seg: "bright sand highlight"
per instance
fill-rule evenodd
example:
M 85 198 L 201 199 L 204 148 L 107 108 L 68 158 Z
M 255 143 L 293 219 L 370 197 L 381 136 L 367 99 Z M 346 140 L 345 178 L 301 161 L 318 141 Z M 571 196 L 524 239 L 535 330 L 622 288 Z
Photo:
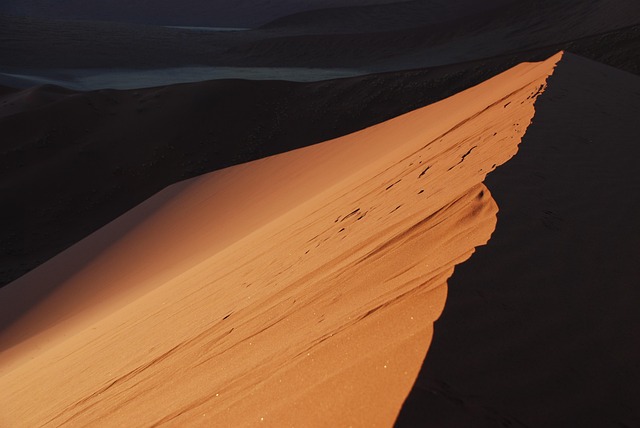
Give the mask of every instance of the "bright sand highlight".
M 442 311 L 447 295 L 446 283 L 456 265 L 470 257 L 476 247 L 487 242 L 496 226 L 497 205 L 482 182 L 487 174 L 512 157 L 534 114 L 534 103 L 561 54 L 544 62 L 521 65 L 453 97 L 342 138 L 216 172 L 173 185 L 37 269 L 0 291 L 0 298 L 10 303 L 25 293 L 35 293 L 51 277 L 59 278 L 59 287 L 1 332 L 0 379 L 0 426 L 245 426 L 391 426 L 425 358 L 434 322 Z M 89 263 L 78 263 L 88 251 L 98 254 Z

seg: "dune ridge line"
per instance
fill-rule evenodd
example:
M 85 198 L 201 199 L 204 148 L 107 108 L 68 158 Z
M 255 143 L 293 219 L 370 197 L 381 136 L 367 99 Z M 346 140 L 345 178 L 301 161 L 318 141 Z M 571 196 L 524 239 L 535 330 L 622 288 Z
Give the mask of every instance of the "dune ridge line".
M 392 426 L 425 358 L 434 323 L 446 302 L 447 282 L 456 265 L 471 257 L 475 247 L 486 244 L 495 228 L 498 206 L 483 182 L 486 175 L 516 154 L 519 143 L 535 113 L 534 103 L 563 53 L 559 53 L 541 63 L 523 63 L 479 85 L 447 99 L 345 137 L 219 171 L 173 185 L 32 272 L 0 290 L 9 303 L 21 293 L 36 293 L 52 272 L 63 273 L 55 290 L 1 332 L 0 402 L 6 411 L 0 422 L 16 426 L 98 425 L 243 426 L 261 423 L 267 426 L 325 426 L 332 421 L 343 425 Z M 101 247 L 94 259 L 79 265 L 77 256 L 93 246 Z

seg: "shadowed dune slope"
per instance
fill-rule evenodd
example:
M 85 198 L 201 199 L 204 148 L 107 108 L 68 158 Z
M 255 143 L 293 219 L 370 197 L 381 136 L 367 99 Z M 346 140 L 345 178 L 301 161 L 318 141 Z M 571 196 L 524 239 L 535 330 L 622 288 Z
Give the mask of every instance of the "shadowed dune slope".
M 497 229 L 488 245 L 478 250 L 471 260 L 458 268 L 451 279 L 446 311 L 435 326 L 435 336 L 420 375 L 399 417 L 397 426 L 480 427 L 508 426 L 519 427 L 640 427 L 640 366 L 639 262 L 640 234 L 640 176 L 637 162 L 640 157 L 638 113 L 640 109 L 640 78 L 567 53 L 549 80 L 547 89 L 536 104 L 536 115 L 514 159 L 487 178 L 486 183 L 500 207 Z
M 269 426 L 347 424 L 386 426 L 392 424 L 425 356 L 434 321 L 441 313 L 453 267 L 470 257 L 476 246 L 486 243 L 494 229 L 497 206 L 482 182 L 487 174 L 512 157 L 534 114 L 534 103 L 561 54 L 541 63 L 523 64 L 451 98 L 359 132 L 324 143 L 215 172 L 170 187 L 14 283 L 0 290 L 0 301 L 8 312 L 25 293 L 38 293 L 53 274 L 61 282 L 54 291 L 1 333 L 0 380 L 3 424 L 14 426 L 103 425 L 244 426 L 262 422 Z

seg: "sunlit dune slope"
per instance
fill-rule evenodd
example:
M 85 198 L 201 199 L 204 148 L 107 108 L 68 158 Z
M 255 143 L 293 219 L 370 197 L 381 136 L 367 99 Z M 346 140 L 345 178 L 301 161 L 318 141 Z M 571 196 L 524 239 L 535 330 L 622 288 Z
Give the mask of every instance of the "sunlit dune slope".
M 561 54 L 541 63 L 523 64 L 451 98 L 343 138 L 208 174 L 170 187 L 19 280 L 0 290 L 3 311 L 10 311 L 25 293 L 38 295 L 47 281 L 59 282 L 53 293 L 39 295 L 41 302 L 1 332 L 0 404 L 4 410 L 0 423 L 12 426 L 107 425 L 241 426 L 262 423 L 273 426 L 317 426 L 339 421 L 341 425 L 391 426 L 426 354 L 434 322 L 443 308 L 447 292 L 446 283 L 455 266 L 470 257 L 475 247 L 486 243 L 495 227 L 497 206 L 482 182 L 487 174 L 513 156 L 534 114 L 534 103 Z

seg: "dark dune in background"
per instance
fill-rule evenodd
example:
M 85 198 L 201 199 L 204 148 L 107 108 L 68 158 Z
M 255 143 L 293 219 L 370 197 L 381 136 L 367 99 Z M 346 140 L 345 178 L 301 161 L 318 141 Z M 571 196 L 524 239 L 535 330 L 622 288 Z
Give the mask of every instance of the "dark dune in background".
M 490 241 L 457 269 L 449 282 L 449 293 L 445 310 L 435 325 L 434 338 L 421 372 L 397 422 L 397 427 L 495 427 L 640 427 L 638 403 L 640 332 L 638 243 L 640 239 L 640 176 L 637 169 L 640 101 L 640 78 L 566 53 L 548 82 L 547 89 L 536 102 L 536 113 L 516 156 L 485 181 L 499 206 L 498 225 Z
M 201 65 L 207 66 L 351 68 L 361 73 L 404 70 L 457 63 L 541 48 L 563 49 L 563 45 L 576 40 L 621 30 L 634 31 L 637 47 L 637 32 L 634 26 L 640 25 L 640 3 L 634 0 L 571 1 L 561 2 L 546 0 L 538 2 L 512 2 L 498 9 L 489 7 L 493 2 L 474 7 L 458 15 L 455 9 L 445 9 L 433 17 L 430 2 L 412 2 L 395 5 L 323 10 L 287 17 L 257 30 L 228 32 L 199 32 L 177 29 L 116 23 L 74 22 L 0 16 L 0 41 L 3 71 L 91 68 L 157 68 Z M 421 24 L 421 16 L 432 17 Z
M 564 43 L 640 24 L 640 3 L 632 0 L 572 1 L 560 2 L 545 0 L 538 2 L 512 2 L 497 8 L 475 6 L 467 12 L 452 18 L 443 18 L 415 27 L 415 16 L 429 15 L 428 2 L 417 2 L 415 8 L 394 8 L 398 13 L 350 15 L 337 10 L 325 17 L 320 11 L 303 15 L 302 25 L 298 25 L 296 17 L 282 18 L 282 24 L 273 27 L 284 35 L 245 43 L 238 48 L 253 62 L 277 58 L 279 64 L 295 65 L 301 63 L 316 66 L 328 63 L 345 67 L 364 67 L 376 71 L 388 71 L 450 64 L 552 46 L 558 50 Z M 333 21 L 342 22 L 349 28 L 363 28 L 359 33 L 345 35 L 334 29 Z M 295 32 L 305 26 L 316 29 L 305 34 L 286 36 L 287 31 Z M 274 53 L 280 48 L 289 57 L 281 58 Z
M 117 68 L 168 67 L 180 65 L 209 64 L 223 52 L 233 34 L 229 32 L 207 33 L 148 25 L 132 25 L 127 23 L 74 21 L 70 20 L 53 20 L 34 17 L 18 17 L 0 14 L 0 34 L 2 63 L 3 67 L 24 68 L 95 68 L 108 67 Z M 48 43 L 41 42 L 48 39 Z
M 8 94 L 13 93 L 18 91 L 18 89 L 6 86 L 4 86 L 0 85 L 0 96 L 3 96 Z
M 381 3 L 393 3 L 395 0 L 275 0 L 182 0 L 177 8 L 175 1 L 163 0 L 121 0 L 99 1 L 71 0 L 3 0 L 0 6 L 0 13 L 5 13 L 22 16 L 30 16 L 43 18 L 127 22 L 156 25 L 216 26 L 237 27 L 253 27 L 285 15 L 307 10 L 334 7 Z
M 486 18 L 487 14 L 499 15 L 503 7 L 514 3 L 514 0 L 494 0 L 479 2 L 471 0 L 447 1 L 436 1 L 413 0 L 396 3 L 388 2 L 356 6 L 334 7 L 300 12 L 278 18 L 260 27 L 262 29 L 284 29 L 309 34 L 325 34 L 340 33 L 344 34 L 365 33 L 375 33 L 424 27 L 453 21 L 462 22 L 471 22 L 474 15 L 482 14 Z

